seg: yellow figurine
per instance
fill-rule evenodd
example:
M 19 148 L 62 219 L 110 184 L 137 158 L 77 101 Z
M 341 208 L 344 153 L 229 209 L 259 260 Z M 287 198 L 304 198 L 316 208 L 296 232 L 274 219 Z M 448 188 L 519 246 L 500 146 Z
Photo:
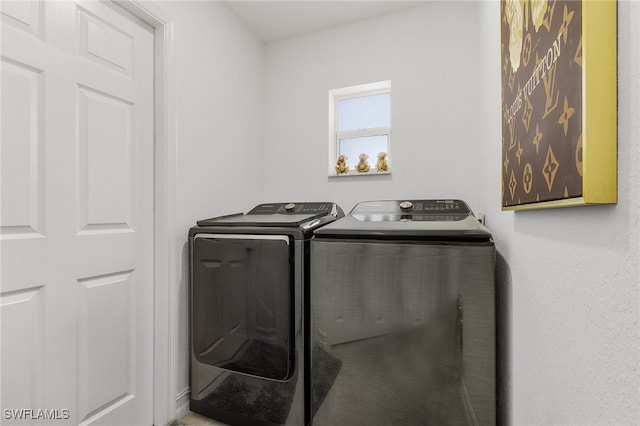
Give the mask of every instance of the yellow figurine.
M 344 174 L 349 172 L 349 169 L 347 163 L 348 157 L 343 155 L 340 155 L 337 160 L 337 162 L 335 168 L 337 174 Z
M 376 166 L 376 170 L 379 172 L 388 171 L 388 163 L 387 158 L 388 154 L 385 152 L 380 152 L 378 155 L 378 160 Z
M 361 173 L 370 171 L 370 167 L 367 161 L 367 160 L 369 156 L 363 153 L 359 155 L 359 161 L 355 168 L 357 172 Z

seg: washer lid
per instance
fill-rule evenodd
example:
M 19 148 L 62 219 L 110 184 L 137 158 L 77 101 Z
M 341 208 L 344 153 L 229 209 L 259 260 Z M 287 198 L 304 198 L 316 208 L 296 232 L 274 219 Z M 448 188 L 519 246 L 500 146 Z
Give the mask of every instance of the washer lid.
M 385 239 L 413 239 L 424 240 L 486 242 L 491 241 L 491 233 L 475 217 L 466 203 L 461 200 L 400 200 L 396 201 L 368 201 L 357 204 L 349 215 L 316 231 L 315 235 L 319 238 L 362 238 Z
M 198 226 L 247 226 L 270 227 L 288 227 L 309 229 L 327 222 L 321 219 L 331 215 L 331 219 L 335 219 L 341 211 L 335 203 L 325 202 L 314 202 L 312 203 L 271 203 L 258 205 L 246 214 L 241 213 L 201 220 L 197 222 Z

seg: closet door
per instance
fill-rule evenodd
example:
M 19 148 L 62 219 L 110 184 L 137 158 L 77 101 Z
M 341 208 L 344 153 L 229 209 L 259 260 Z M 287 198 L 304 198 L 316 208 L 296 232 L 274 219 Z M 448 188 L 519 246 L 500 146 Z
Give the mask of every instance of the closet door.
M 111 2 L 29 1 L 2 1 L 1 89 L 2 93 L 1 211 L 0 220 L 1 266 L 0 307 L 1 311 L 2 399 L 3 417 L 8 424 L 53 424 L 152 425 L 153 356 L 153 30 Z

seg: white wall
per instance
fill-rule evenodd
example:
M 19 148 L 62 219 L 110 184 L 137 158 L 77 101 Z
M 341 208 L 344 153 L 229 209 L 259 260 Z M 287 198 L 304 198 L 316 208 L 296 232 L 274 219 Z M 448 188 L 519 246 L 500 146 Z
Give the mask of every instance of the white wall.
M 477 161 L 485 141 L 477 131 L 479 117 L 477 65 L 481 58 L 476 39 L 478 24 L 476 3 L 440 2 L 405 11 L 271 44 L 266 47 L 264 189 L 265 201 L 318 199 L 336 201 L 347 211 L 358 201 L 375 199 L 459 197 L 467 200 L 472 207 L 480 205 L 483 197 L 481 163 Z M 390 79 L 392 83 L 392 131 L 391 152 L 393 169 L 392 176 L 328 178 L 328 93 L 330 89 L 373 82 Z M 375 159 L 369 158 L 370 164 L 375 166 Z
M 505 257 L 511 272 L 512 410 L 513 425 L 640 425 L 639 314 L 639 220 L 640 177 L 638 172 L 640 107 L 639 27 L 640 2 L 619 1 L 619 102 L 618 117 L 619 121 L 618 160 L 619 203 L 615 206 L 587 207 L 517 213 L 500 211 L 500 101 L 499 2 L 482 2 L 482 29 L 479 39 L 484 59 L 481 65 L 483 91 L 481 95 L 485 176 L 484 197 L 488 224 L 494 235 L 497 247 Z
M 174 295 L 176 310 L 173 320 L 176 342 L 174 366 L 176 373 L 174 378 L 178 409 L 186 409 L 189 382 L 188 371 L 189 364 L 187 231 L 200 219 L 238 211 L 245 211 L 261 199 L 262 189 L 260 184 L 262 173 L 260 154 L 262 134 L 263 74 L 264 53 L 263 44 L 238 21 L 224 6 L 217 2 L 182 1 L 178 2 L 163 2 L 159 4 L 175 21 L 177 145 L 176 178 L 176 247 L 178 263 Z

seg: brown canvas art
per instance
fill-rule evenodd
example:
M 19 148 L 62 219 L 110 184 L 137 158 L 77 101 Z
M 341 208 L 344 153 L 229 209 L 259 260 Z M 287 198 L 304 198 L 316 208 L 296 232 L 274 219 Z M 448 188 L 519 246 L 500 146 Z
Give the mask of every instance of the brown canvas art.
M 582 1 L 508 0 L 501 2 L 501 63 L 502 85 L 502 206 L 506 207 L 582 196 L 583 186 L 582 154 L 583 142 L 582 20 Z

